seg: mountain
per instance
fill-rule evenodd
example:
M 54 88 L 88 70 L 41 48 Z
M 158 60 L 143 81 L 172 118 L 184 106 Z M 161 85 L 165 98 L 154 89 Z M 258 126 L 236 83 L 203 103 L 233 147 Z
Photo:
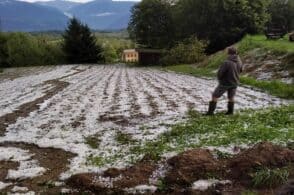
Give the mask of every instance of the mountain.
M 63 12 L 69 12 L 67 11 L 73 8 L 78 5 L 81 5 L 81 3 L 74 2 L 70 1 L 62 0 L 52 0 L 54 1 L 49 1 L 41 2 L 43 1 L 35 2 L 35 3 L 40 5 L 52 7 L 57 9 Z
M 68 17 L 57 9 L 50 7 L 36 4 L 13 0 L 0 0 L 0 11 L 1 27 L 3 31 L 34 31 L 57 30 L 63 30 L 68 22 Z
M 102 0 L 96 0 L 76 6 L 67 11 L 74 16 L 78 18 L 83 22 L 89 25 L 91 29 L 106 30 L 112 30 L 126 28 L 130 18 L 131 13 L 130 12 L 131 8 L 136 4 L 136 2 L 128 1 L 122 1 Z

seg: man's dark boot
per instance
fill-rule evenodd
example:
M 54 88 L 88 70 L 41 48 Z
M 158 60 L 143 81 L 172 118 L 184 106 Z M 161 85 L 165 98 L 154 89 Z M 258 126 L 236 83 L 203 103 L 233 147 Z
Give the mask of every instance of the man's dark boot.
M 205 114 L 208 115 L 214 115 L 214 112 L 216 108 L 217 102 L 211 101 L 209 103 L 209 108 L 207 113 Z
M 226 115 L 233 115 L 234 113 L 234 102 L 228 102 L 228 112 L 227 110 Z

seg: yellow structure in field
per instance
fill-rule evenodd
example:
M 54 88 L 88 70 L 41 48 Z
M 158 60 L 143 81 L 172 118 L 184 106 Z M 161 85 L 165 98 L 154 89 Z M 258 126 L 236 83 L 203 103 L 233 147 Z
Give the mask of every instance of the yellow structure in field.
M 122 59 L 123 61 L 128 63 L 129 62 L 138 62 L 139 60 L 139 55 L 137 51 L 135 50 L 137 49 L 126 49 L 128 50 L 124 50 L 123 53 Z

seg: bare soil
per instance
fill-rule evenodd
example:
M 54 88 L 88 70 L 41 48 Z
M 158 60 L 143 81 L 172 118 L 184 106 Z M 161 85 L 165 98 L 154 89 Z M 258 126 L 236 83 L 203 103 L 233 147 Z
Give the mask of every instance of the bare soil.
M 41 148 L 36 145 L 18 142 L 5 142 L 0 144 L 0 146 L 5 147 L 15 147 L 27 150 L 34 154 L 34 159 L 37 160 L 41 167 L 48 169 L 43 175 L 36 177 L 32 179 L 28 179 L 15 181 L 7 181 L 6 177 L 9 169 L 16 169 L 19 165 L 19 163 L 8 161 L 0 162 L 0 181 L 10 182 L 17 183 L 17 186 L 27 187 L 28 189 L 36 192 L 40 192 L 48 194 L 55 194 L 61 192 L 61 186 L 54 186 L 53 182 L 58 181 L 61 174 L 68 169 L 69 161 L 71 159 L 76 155 L 71 153 L 60 149 L 50 148 Z M 15 123 L 19 117 L 27 117 L 30 113 L 39 109 L 41 103 L 50 98 L 67 87 L 70 83 L 60 80 L 80 73 L 86 70 L 80 70 L 75 68 L 72 69 L 77 71 L 76 72 L 62 77 L 58 79 L 50 80 L 43 83 L 43 85 L 50 85 L 54 87 L 48 89 L 42 97 L 38 98 L 33 101 L 26 103 L 18 107 L 14 112 L 6 114 L 0 117 L 0 136 L 4 136 L 7 127 L 11 124 Z M 80 120 L 72 124 L 73 127 L 80 125 L 80 121 L 85 120 L 81 117 Z M 1 191 L 5 192 L 10 192 L 10 188 L 12 187 L 8 187 Z
M 141 138 L 136 139 L 136 134 L 145 138 L 144 131 L 133 129 L 136 125 L 150 127 L 150 135 L 157 133 L 157 124 L 168 121 L 183 117 L 188 108 L 196 109 L 205 106 L 206 100 L 205 96 L 207 88 L 212 88 L 213 82 L 208 83 L 201 80 L 157 71 L 108 66 L 95 68 L 90 66 L 86 69 L 75 66 L 59 78 L 51 80 L 51 78 L 44 82 L 40 81 L 38 85 L 47 87 L 43 96 L 19 106 L 13 112 L 0 116 L 0 137 L 5 135 L 6 131 L 12 134 L 24 135 L 32 129 L 37 129 L 34 139 L 52 134 L 51 138 L 53 148 L 55 140 L 71 137 L 67 135 L 77 135 L 76 143 L 83 144 L 83 135 L 89 133 L 89 142 L 96 142 L 93 148 L 106 151 L 112 147 L 111 139 L 99 139 L 107 135 L 106 131 L 113 130 L 115 135 L 119 133 L 127 135 L 134 140 L 140 142 Z M 28 143 L 39 143 L 31 140 L 31 134 L 24 139 L 25 143 L 11 142 L 2 142 L 0 146 L 7 147 L 15 147 L 28 150 L 35 156 L 31 157 L 37 160 L 41 166 L 49 170 L 43 175 L 32 179 L 17 181 L 12 181 L 15 185 L 24 186 L 37 193 L 54 194 L 59 193 L 62 187 L 78 188 L 80 192 L 105 193 L 115 193 L 120 194 L 125 193 L 123 188 L 129 188 L 144 184 L 149 185 L 151 175 L 158 167 L 160 163 L 151 161 L 146 158 L 132 166 L 124 169 L 109 169 L 101 174 L 89 173 L 74 175 L 67 181 L 68 185 L 60 186 L 51 185 L 58 180 L 60 175 L 71 168 L 69 161 L 76 155 L 60 149 L 48 148 L 40 148 L 36 145 Z M 287 151 L 283 148 L 261 144 L 263 146 L 243 154 L 243 156 L 236 156 L 226 161 L 215 158 L 208 150 L 200 149 L 188 151 L 166 161 L 171 168 L 162 179 L 164 183 L 168 185 L 168 189 L 164 193 L 190 192 L 190 186 L 195 180 L 208 178 L 214 176 L 226 179 L 233 178 L 234 184 L 229 190 L 237 190 L 247 186 L 250 179 L 247 171 L 255 168 L 255 161 L 260 161 L 267 166 L 278 167 L 288 165 L 288 161 L 293 162 L 292 150 Z M 10 182 L 5 180 L 8 169 L 16 169 L 20 164 L 8 161 L 0 163 L 0 181 Z M 251 91 L 245 91 L 239 98 L 245 101 L 254 103 L 258 105 L 258 95 L 250 97 Z M 111 179 L 111 187 L 97 178 L 107 179 Z M 10 102 L 22 98 L 21 96 L 6 100 L 8 107 Z M 272 98 L 260 101 L 266 104 L 273 103 Z M 255 159 L 250 165 L 246 158 Z M 46 101 L 45 108 L 40 109 L 40 105 Z M 10 192 L 12 186 L 7 188 L 3 192 Z M 64 145 L 72 144 L 71 140 L 67 140 Z M 276 160 L 270 157 L 279 154 Z M 242 181 L 236 182 L 241 174 Z M 60 129 L 61 135 L 55 132 Z M 30 116 L 33 111 L 36 115 Z M 114 128 L 108 128 L 114 124 Z M 1 95 L 5 97 L 4 91 Z M 87 153 L 91 150 L 83 151 Z M 225 187 L 223 191 L 229 189 Z
M 158 191 L 154 194 L 177 194 L 181 193 L 188 194 L 239 194 L 249 188 L 261 194 L 273 194 L 273 192 L 278 192 L 281 186 L 277 186 L 273 189 L 262 188 L 254 189 L 250 182 L 252 178 L 250 174 L 259 167 L 279 168 L 289 166 L 293 168 L 294 158 L 294 150 L 264 142 L 256 145 L 252 148 L 243 151 L 229 159 L 216 159 L 210 151 L 205 149 L 195 149 L 184 152 L 167 160 L 167 164 L 171 167 L 163 179 L 166 186 L 165 191 Z M 90 191 L 96 193 L 104 192 L 111 193 L 123 193 L 124 188 L 131 188 L 140 185 L 149 185 L 149 179 L 152 173 L 156 170 L 157 164 L 147 158 L 131 167 L 121 170 L 112 168 L 107 170 L 101 174 L 89 173 L 74 175 L 66 183 L 74 188 L 78 188 L 83 191 Z M 217 185 L 209 189 L 205 192 L 195 191 L 190 188 L 193 182 L 202 179 L 210 179 L 212 178 L 218 178 L 221 180 L 228 180 L 232 181 L 232 185 Z M 112 186 L 105 185 L 99 178 L 113 178 Z M 283 190 L 293 187 L 293 182 L 285 186 Z M 293 172 L 290 176 L 293 180 Z
M 7 142 L 5 143 L 0 143 L 0 147 L 14 147 L 19 148 L 30 151 L 30 153 L 34 154 L 33 158 L 39 162 L 40 166 L 46 168 L 47 170 L 43 175 L 36 177 L 32 179 L 19 180 L 15 181 L 11 180 L 6 180 L 7 170 L 10 169 L 15 169 L 18 167 L 18 163 L 11 162 L 7 162 L 1 163 L 0 170 L 0 181 L 10 182 L 17 183 L 17 186 L 27 187 L 31 191 L 40 192 L 48 194 L 54 194 L 60 192 L 62 186 L 54 186 L 53 183 L 59 180 L 59 176 L 68 169 L 69 160 L 76 156 L 71 153 L 60 149 L 50 148 L 41 148 L 37 146 L 32 144 L 20 143 Z M 2 192 L 10 192 L 10 188 L 8 187 Z
M 9 168 L 10 169 L 14 170 L 17 169 L 18 165 L 19 167 L 19 163 L 18 162 L 6 161 L 0 161 L 0 181 L 4 181 L 8 173 Z
M 0 117 L 0 136 L 4 136 L 7 127 L 11 124 L 15 123 L 19 117 L 25 117 L 29 116 L 30 113 L 39 109 L 40 108 L 40 104 L 44 102 L 45 100 L 49 99 L 59 92 L 66 88 L 69 84 L 68 82 L 62 81 L 59 79 L 63 79 L 80 73 L 86 70 L 84 70 L 76 69 L 75 67 L 72 69 L 76 70 L 76 72 L 62 77 L 58 79 L 50 80 L 47 81 L 42 84 L 45 85 L 49 84 L 53 86 L 53 87 L 45 92 L 45 95 L 30 102 L 24 104 L 18 107 L 14 112 L 6 114 Z
M 50 98 L 69 85 L 69 83 L 63 81 L 55 80 L 51 80 L 44 83 L 45 84 L 50 84 L 54 86 L 53 88 L 48 90 L 45 94 L 45 95 L 39 98 L 38 98 L 31 102 L 26 103 L 18 107 L 14 112 L 10 113 L 7 114 L 0 117 L 0 136 L 4 136 L 7 127 L 11 124 L 15 123 L 18 118 L 21 117 L 27 117 L 30 113 L 39 109 L 41 103 Z

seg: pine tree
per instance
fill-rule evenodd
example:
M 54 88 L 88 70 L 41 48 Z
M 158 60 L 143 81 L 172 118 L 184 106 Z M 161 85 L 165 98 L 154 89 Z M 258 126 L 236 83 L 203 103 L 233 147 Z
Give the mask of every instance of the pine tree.
M 4 34 L 0 32 L 0 68 L 3 67 L 7 67 L 8 65 L 7 61 L 8 57 L 7 39 L 7 38 Z
M 101 56 L 102 51 L 102 47 L 96 43 L 96 39 L 95 37 L 91 32 L 88 26 L 83 24 L 75 18 L 74 18 L 70 20 L 68 27 L 65 32 L 63 36 L 64 40 L 63 47 L 63 49 L 66 55 L 68 63 L 96 63 L 103 60 Z

